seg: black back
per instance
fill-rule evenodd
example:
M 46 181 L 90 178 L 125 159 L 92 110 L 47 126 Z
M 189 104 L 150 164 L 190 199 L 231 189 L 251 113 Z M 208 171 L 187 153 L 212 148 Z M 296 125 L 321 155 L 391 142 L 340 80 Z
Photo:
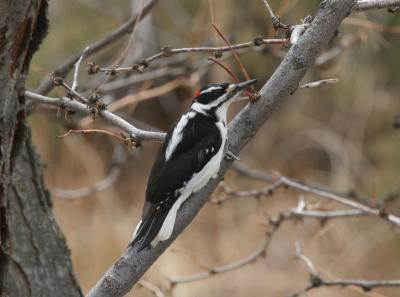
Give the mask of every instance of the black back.
M 205 115 L 196 113 L 196 116 L 190 119 L 182 132 L 183 134 L 182 140 L 177 146 L 167 161 L 165 159 L 165 153 L 173 132 L 179 120 L 176 121 L 169 131 L 154 163 L 149 176 L 146 192 L 146 202 L 141 225 L 140 225 L 135 238 L 130 245 L 140 242 L 139 251 L 147 246 L 155 237 L 158 233 L 171 207 L 180 195 L 179 191 L 184 185 L 195 173 L 199 172 L 220 149 L 222 142 L 219 129 L 215 125 L 217 118 L 213 115 Z M 187 112 L 193 112 L 190 108 Z

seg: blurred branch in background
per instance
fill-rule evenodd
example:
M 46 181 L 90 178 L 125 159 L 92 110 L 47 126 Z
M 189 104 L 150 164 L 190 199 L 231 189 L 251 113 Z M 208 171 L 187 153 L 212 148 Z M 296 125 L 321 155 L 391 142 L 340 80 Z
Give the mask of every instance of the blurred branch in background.
M 245 43 L 235 44 L 231 46 L 213 47 L 205 47 L 183 48 L 173 48 L 169 46 L 163 47 L 160 52 L 150 57 L 145 59 L 138 64 L 126 67 L 122 67 L 104 68 L 94 63 L 90 63 L 88 73 L 93 74 L 99 72 L 103 72 L 108 75 L 115 75 L 121 72 L 128 72 L 135 71 L 141 73 L 151 64 L 151 62 L 161 58 L 163 58 L 183 53 L 202 52 L 210 53 L 216 57 L 221 57 L 223 52 L 231 51 L 233 49 L 242 49 L 254 47 L 258 47 L 264 45 L 283 45 L 288 41 L 284 39 L 267 39 L 260 37 L 256 37 L 251 41 Z
M 146 4 L 141 11 L 137 14 L 133 16 L 127 21 L 111 33 L 103 38 L 86 47 L 85 58 L 86 58 L 96 53 L 104 48 L 108 46 L 131 31 L 137 22 L 137 20 L 143 19 L 146 15 L 150 12 L 154 5 L 158 0 L 149 0 Z M 64 78 L 74 66 L 74 64 L 80 59 L 81 55 L 80 53 L 75 55 L 59 66 L 53 71 L 54 75 Z M 41 83 L 39 87 L 35 92 L 44 95 L 49 93 L 54 87 L 53 82 L 51 77 L 46 77 Z
M 383 209 L 376 209 L 355 201 L 348 195 L 338 194 L 331 190 L 317 186 L 311 185 L 288 178 L 284 176 L 276 175 L 275 176 L 255 171 L 241 164 L 235 164 L 233 168 L 242 174 L 250 177 L 269 182 L 273 181 L 273 185 L 260 190 L 237 191 L 233 191 L 230 189 L 225 187 L 225 191 L 228 197 L 213 200 L 214 203 L 222 203 L 228 200 L 239 197 L 247 197 L 252 196 L 257 197 L 270 195 L 277 189 L 281 187 L 286 188 L 292 188 L 304 192 L 313 194 L 322 198 L 328 199 L 357 210 L 367 215 L 375 216 L 381 218 L 398 227 L 400 227 L 400 218 L 388 213 Z M 357 212 L 356 215 L 360 215 Z
M 122 167 L 123 163 L 126 162 L 127 157 L 127 153 L 126 149 L 119 146 L 115 146 L 112 157 L 112 161 L 110 166 L 106 177 L 100 181 L 90 186 L 84 187 L 79 189 L 69 190 L 64 189 L 56 188 L 51 189 L 52 194 L 56 197 L 73 200 L 78 199 L 94 194 L 98 192 L 103 191 L 113 186 L 120 176 L 121 175 Z
M 96 108 L 94 112 L 115 126 L 120 128 L 129 134 L 129 137 L 132 137 L 133 141 L 137 142 L 144 141 L 161 141 L 165 138 L 165 133 L 157 132 L 145 131 L 137 128 L 132 125 L 125 120 L 111 112 L 105 109 L 98 110 Z M 56 98 L 52 98 L 33 93 L 29 91 L 25 91 L 25 95 L 27 98 L 43 104 L 58 106 L 62 110 L 78 112 L 87 115 L 93 115 L 93 110 L 88 109 L 86 105 L 80 102 L 73 100 L 67 97 Z
M 305 288 L 298 292 L 288 295 L 291 297 L 297 297 L 302 295 L 313 289 L 324 287 L 357 287 L 361 288 L 363 292 L 369 292 L 375 288 L 382 287 L 400 287 L 400 280 L 365 280 L 347 279 L 325 280 L 318 274 L 316 269 L 312 261 L 306 256 L 302 253 L 300 243 L 296 242 L 295 246 L 296 250 L 296 258 L 304 262 L 309 272 L 310 284 Z

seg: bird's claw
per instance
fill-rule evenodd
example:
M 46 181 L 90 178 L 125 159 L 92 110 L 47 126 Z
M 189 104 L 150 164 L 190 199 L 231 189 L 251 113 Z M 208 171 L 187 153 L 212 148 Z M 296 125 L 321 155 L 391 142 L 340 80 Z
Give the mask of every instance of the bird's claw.
M 228 160 L 235 160 L 240 161 L 240 158 L 230 151 L 228 150 L 227 152 L 226 150 L 225 157 Z

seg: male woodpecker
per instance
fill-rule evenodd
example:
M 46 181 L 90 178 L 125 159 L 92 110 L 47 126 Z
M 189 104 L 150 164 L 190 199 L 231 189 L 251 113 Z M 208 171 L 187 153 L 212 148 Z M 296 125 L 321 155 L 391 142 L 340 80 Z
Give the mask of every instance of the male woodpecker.
M 217 84 L 211 84 L 198 91 L 191 106 L 173 125 L 167 134 L 164 142 L 153 165 L 148 181 L 146 193 L 146 199 L 141 220 L 136 228 L 133 239 L 129 245 L 139 245 L 139 251 L 149 245 L 154 248 L 160 241 L 167 240 L 172 234 L 178 209 L 189 196 L 204 187 L 211 178 L 215 178 L 219 170 L 221 162 L 225 154 L 225 145 L 227 137 L 227 124 L 226 120 L 228 105 L 237 100 L 242 90 L 255 83 L 255 79 L 236 84 L 225 83 Z

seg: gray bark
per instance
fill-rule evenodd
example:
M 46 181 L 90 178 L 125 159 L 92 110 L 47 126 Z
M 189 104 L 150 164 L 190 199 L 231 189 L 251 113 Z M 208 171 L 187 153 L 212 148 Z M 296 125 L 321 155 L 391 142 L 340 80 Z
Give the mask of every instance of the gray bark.
M 68 250 L 63 236 L 54 219 L 49 194 L 44 185 L 40 161 L 31 144 L 30 131 L 25 118 L 25 103 L 24 92 L 25 80 L 32 55 L 38 48 L 47 31 L 47 0 L 21 0 L 17 1 L 3 0 L 0 4 L 0 295 L 13 297 L 26 296 L 83 296 L 73 274 Z
M 348 15 L 355 0 L 327 0 L 322 2 L 318 11 L 310 27 L 299 39 L 298 43 L 291 47 L 284 59 L 260 92 L 262 97 L 257 101 L 247 105 L 235 118 L 232 122 L 229 129 L 229 144 L 230 151 L 236 154 L 253 138 L 258 130 L 271 116 L 274 112 L 283 102 L 286 97 L 295 91 L 306 72 L 314 63 L 323 46 L 327 44 L 334 34 L 344 17 Z M 190 223 L 207 200 L 233 162 L 224 160 L 217 178 L 212 180 L 199 192 L 193 195 L 181 208 L 178 213 L 175 230 L 171 239 L 162 243 L 151 249 L 145 249 L 140 252 L 134 247 L 127 250 L 109 269 L 88 294 L 87 297 L 99 297 L 122 296 L 128 292 L 154 262 Z

